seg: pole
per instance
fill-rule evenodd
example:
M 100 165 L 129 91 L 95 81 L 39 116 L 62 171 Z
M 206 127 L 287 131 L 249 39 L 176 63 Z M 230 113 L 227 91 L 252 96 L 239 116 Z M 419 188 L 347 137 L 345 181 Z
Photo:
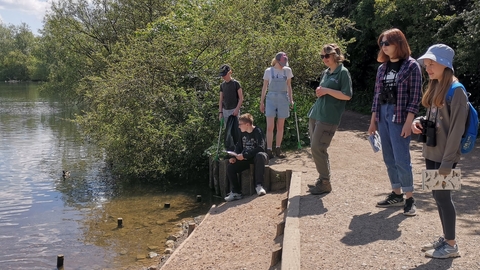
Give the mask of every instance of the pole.
M 220 124 L 218 140 L 217 147 L 217 151 L 215 159 L 217 162 L 219 159 L 219 153 L 220 149 L 219 151 L 220 145 L 221 135 L 224 122 L 224 118 L 222 117 L 221 121 L 220 119 Z
M 301 145 L 300 141 L 299 132 L 298 121 L 296 107 L 296 103 L 294 103 L 294 109 L 295 121 L 296 125 L 297 137 L 298 145 L 298 149 L 301 149 Z

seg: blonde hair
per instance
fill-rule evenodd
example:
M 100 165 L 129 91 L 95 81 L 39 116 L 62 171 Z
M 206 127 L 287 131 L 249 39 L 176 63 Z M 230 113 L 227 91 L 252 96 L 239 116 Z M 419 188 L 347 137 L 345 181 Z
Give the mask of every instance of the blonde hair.
M 325 54 L 334 55 L 334 58 L 336 63 L 340 63 L 344 61 L 345 59 L 344 55 L 341 53 L 341 49 L 340 48 L 337 44 L 333 43 L 325 45 L 324 45 L 322 50 Z
M 453 75 L 453 70 L 449 68 L 445 68 L 442 75 L 442 79 L 440 81 L 436 79 L 430 80 L 422 98 L 422 105 L 427 108 L 434 106 L 438 107 L 442 107 L 445 103 L 445 98 L 448 90 L 453 82 L 459 80 Z
M 239 122 L 248 123 L 251 125 L 253 125 L 253 116 L 249 113 L 244 113 L 246 114 L 242 114 L 239 118 Z

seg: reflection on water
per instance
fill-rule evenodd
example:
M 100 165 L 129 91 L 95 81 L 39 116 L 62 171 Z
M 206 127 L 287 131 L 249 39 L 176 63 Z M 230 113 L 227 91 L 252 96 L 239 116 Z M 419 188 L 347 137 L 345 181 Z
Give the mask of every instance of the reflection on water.
M 138 267 L 152 264 L 148 260 L 136 262 L 137 254 L 147 255 L 149 246 L 158 246 L 161 254 L 167 236 L 176 230 L 176 224 L 182 220 L 206 213 L 212 202 L 207 201 L 200 204 L 195 202 L 195 194 L 204 194 L 203 198 L 208 198 L 208 189 L 192 187 L 190 191 L 177 192 L 164 190 L 157 187 L 122 184 L 120 180 L 110 175 L 104 164 L 102 151 L 87 143 L 80 137 L 77 126 L 71 120 L 74 109 L 66 107 L 53 98 L 41 96 L 36 84 L 0 84 L 0 261 L 1 269 L 55 269 L 57 254 L 65 255 L 65 265 L 67 269 L 117 269 Z M 62 170 L 71 170 L 71 176 L 65 180 L 62 176 Z M 118 217 L 123 218 L 124 228 L 116 229 Z M 164 202 L 170 202 L 172 206 L 168 209 L 163 208 Z

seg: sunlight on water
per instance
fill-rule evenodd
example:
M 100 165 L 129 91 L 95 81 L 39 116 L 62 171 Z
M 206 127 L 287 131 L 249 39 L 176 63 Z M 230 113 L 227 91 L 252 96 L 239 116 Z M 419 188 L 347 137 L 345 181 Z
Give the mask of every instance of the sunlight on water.
M 132 269 L 152 265 L 148 260 L 136 261 L 136 256 L 140 254 L 146 255 L 152 246 L 159 247 L 155 252 L 162 254 L 167 236 L 179 229 L 175 226 L 184 219 L 189 219 L 207 212 L 212 202 L 195 203 L 195 194 L 208 192 L 208 188 L 192 188 L 188 191 L 178 192 L 163 190 L 156 186 L 126 185 L 111 175 L 105 165 L 103 152 L 82 139 L 75 124 L 68 120 L 73 117 L 72 109 L 52 98 L 41 97 L 36 84 L 0 84 L 0 269 L 55 269 L 57 254 L 64 254 L 66 269 Z M 123 218 L 124 228 L 117 228 L 117 218 Z M 72 171 L 70 177 L 63 179 L 62 170 Z M 171 203 L 171 208 L 163 208 L 166 202 Z

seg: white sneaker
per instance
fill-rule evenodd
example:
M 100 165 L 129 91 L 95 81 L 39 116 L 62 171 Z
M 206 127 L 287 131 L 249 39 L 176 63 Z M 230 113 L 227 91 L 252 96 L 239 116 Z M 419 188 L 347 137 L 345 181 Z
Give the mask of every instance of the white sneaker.
M 261 185 L 257 185 L 256 187 L 256 191 L 259 196 L 262 196 L 266 194 L 266 191 L 264 189 Z
M 224 198 L 226 202 L 227 201 L 228 202 L 236 200 L 242 199 L 242 194 L 239 194 L 237 193 L 232 192 L 228 194 L 228 196 Z

